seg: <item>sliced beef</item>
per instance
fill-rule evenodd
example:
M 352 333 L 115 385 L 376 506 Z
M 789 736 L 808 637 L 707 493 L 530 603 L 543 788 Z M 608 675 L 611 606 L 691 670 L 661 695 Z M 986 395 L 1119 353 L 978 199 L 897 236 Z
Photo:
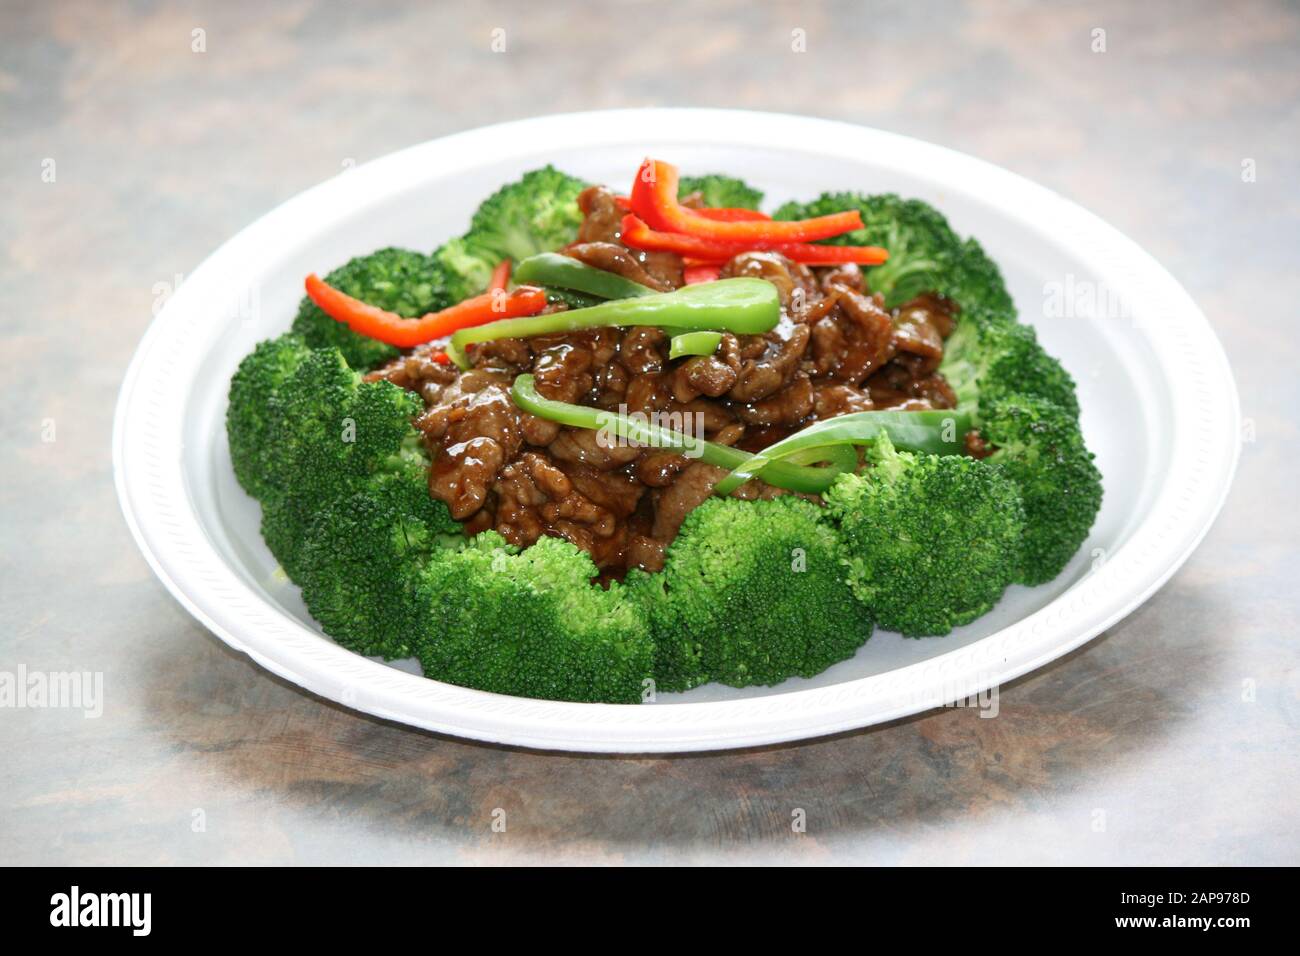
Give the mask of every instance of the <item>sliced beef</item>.
M 813 413 L 815 402 L 814 389 L 808 376 L 801 372 L 794 376 L 790 383 L 766 399 L 741 405 L 736 405 L 734 409 L 738 417 L 745 423 L 757 425 L 795 425 L 808 418 Z
M 824 269 L 820 277 L 820 282 L 823 292 L 828 296 L 841 289 L 846 289 L 860 293 L 865 291 L 864 278 L 860 267 L 854 263 L 848 263 Z
M 934 293 L 923 293 L 898 308 L 898 320 L 900 324 L 912 321 L 922 321 L 932 325 L 943 339 L 949 337 L 955 329 L 959 309 L 955 303 L 944 297 Z
M 727 397 L 737 402 L 748 403 L 766 398 L 788 384 L 802 360 L 810 338 L 810 329 L 805 325 L 798 325 L 793 327 L 788 339 L 769 342 L 759 356 L 742 359 L 738 369 L 736 384 L 727 392 Z
M 927 375 L 937 370 L 944 354 L 944 341 L 938 330 L 922 312 L 913 312 L 899 318 L 895 323 L 892 338 L 892 344 L 896 354 L 911 356 L 915 360 L 918 375 Z
M 419 393 L 428 406 L 439 402 L 445 388 L 456 382 L 459 376 L 458 370 L 445 360 L 441 362 L 433 357 L 442 350 L 423 345 L 407 355 L 401 356 L 382 368 L 364 375 L 365 382 L 388 381 L 400 387 Z
M 624 333 L 618 354 L 619 360 L 633 375 L 660 371 L 667 362 L 668 346 L 669 338 L 663 330 L 651 327 L 635 327 Z
M 841 288 L 837 313 L 820 320 L 815 327 L 818 336 L 813 356 L 820 373 L 855 386 L 860 385 L 866 378 L 890 360 L 896 352 L 893 318 L 878 299 L 846 288 Z
M 810 268 L 774 252 L 747 252 L 731 259 L 722 269 L 720 278 L 741 277 L 757 277 L 771 282 L 777 289 L 782 307 L 788 314 L 797 315 L 817 300 L 822 299 L 822 291 L 816 277 Z
M 548 399 L 574 404 L 592 390 L 595 384 L 595 376 L 593 372 L 593 357 L 590 350 L 581 346 L 567 343 L 556 343 L 538 352 L 534 366 L 535 383 L 538 393 Z
M 636 253 L 620 243 L 609 241 L 595 242 L 580 242 L 568 247 L 566 251 L 568 255 L 596 268 L 613 273 L 661 292 L 670 291 L 677 286 L 648 270 L 637 258 L 640 253 Z
M 635 461 L 641 455 L 641 449 L 604 432 L 581 428 L 563 428 L 548 450 L 553 457 L 562 462 L 581 463 L 601 471 L 614 470 Z
M 736 384 L 738 377 L 737 370 L 716 356 L 694 356 L 682 362 L 672 373 L 673 399 L 684 404 L 702 395 L 711 398 L 716 398 L 726 393 Z
M 620 245 L 622 220 L 626 212 L 617 203 L 614 193 L 602 186 L 592 186 L 580 193 L 577 202 L 585 217 L 578 233 L 578 243 L 610 243 Z M 628 250 L 629 254 L 653 281 L 654 288 L 675 289 L 684 284 L 682 258 L 674 253 Z
M 875 407 L 869 394 L 855 387 L 840 383 L 829 382 L 815 387 L 814 401 L 815 415 L 818 421 L 836 417 L 841 415 L 871 410 Z
M 654 521 L 650 535 L 658 540 L 672 541 L 689 512 L 709 498 L 712 494 L 713 486 L 727 474 L 726 470 L 698 461 L 692 461 L 681 473 L 676 481 L 666 487 L 653 491 L 655 510 Z
M 498 442 L 488 437 L 477 437 L 463 442 L 453 442 L 443 447 L 432 463 L 429 476 L 429 488 L 431 496 L 445 502 L 453 519 L 464 520 L 482 508 L 498 471 L 507 459 L 504 450 Z

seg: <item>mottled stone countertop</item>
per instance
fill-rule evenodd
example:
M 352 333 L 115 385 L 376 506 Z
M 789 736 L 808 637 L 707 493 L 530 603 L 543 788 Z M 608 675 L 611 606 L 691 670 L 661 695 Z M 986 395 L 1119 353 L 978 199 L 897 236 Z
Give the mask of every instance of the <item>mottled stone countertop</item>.
M 1300 860 L 1300 676 L 1297 672 L 1298 510 L 1295 504 L 1300 214 L 1300 11 L 1287 3 L 901 4 L 598 3 L 570 16 L 525 2 L 477 4 L 27 3 L 0 0 L 0 378 L 5 413 L 0 418 L 0 671 L 84 669 L 104 674 L 105 711 L 97 720 L 64 710 L 0 709 L 0 863 L 659 862 L 740 861 L 926 863 L 1294 863 Z M 803 745 L 666 759 L 554 756 L 461 742 L 363 717 L 300 692 L 227 649 L 174 603 L 138 553 L 120 516 L 112 485 L 108 438 L 117 386 L 159 291 L 256 216 L 340 168 L 443 133 L 548 112 L 643 104 L 742 107 L 830 116 L 933 140 L 1003 165 L 1076 199 L 1142 243 L 1184 282 L 1216 327 L 1236 371 L 1249 436 L 1231 500 L 1197 554 L 1144 608 L 1077 652 L 1002 690 L 997 720 L 954 708 Z M 491 832 L 494 807 L 509 808 L 507 833 Z M 806 809 L 807 833 L 791 833 L 791 807 Z M 506 30 L 507 52 L 490 52 L 495 28 Z M 794 29 L 805 30 L 807 53 L 790 51 Z

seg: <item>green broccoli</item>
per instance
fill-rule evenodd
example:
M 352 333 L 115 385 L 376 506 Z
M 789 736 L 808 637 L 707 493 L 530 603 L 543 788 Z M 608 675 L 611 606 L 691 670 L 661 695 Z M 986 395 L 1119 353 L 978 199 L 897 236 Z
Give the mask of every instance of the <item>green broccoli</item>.
M 470 229 L 464 236 L 451 239 L 433 252 L 429 258 L 440 274 L 450 305 L 480 293 L 486 288 L 494 268 L 505 257 L 517 262 L 539 252 L 552 251 L 573 242 L 583 218 L 576 199 L 586 184 L 551 167 L 547 166 L 527 173 L 520 180 L 504 186 L 481 203 L 471 219 Z
M 458 262 L 463 257 L 476 260 L 489 271 L 504 257 L 516 262 L 541 252 L 553 251 L 574 241 L 583 218 L 576 197 L 588 184 L 548 166 L 527 173 L 518 181 L 504 186 L 482 203 L 473 216 L 462 247 L 453 251 Z M 457 267 L 465 271 L 464 261 Z
M 427 677 L 491 692 L 543 699 L 619 703 L 639 703 L 653 674 L 653 646 L 645 614 L 617 581 L 605 589 L 592 582 L 597 569 L 587 553 L 560 539 L 544 537 L 519 554 L 495 532 L 482 532 L 463 549 L 438 551 L 418 572 L 414 593 L 424 626 L 414 648 Z
M 870 608 L 880 626 L 913 637 L 943 634 L 988 612 L 1018 571 L 1025 517 L 1018 487 L 993 466 L 965 456 L 916 455 L 896 450 L 884 432 L 867 450 L 868 469 L 840 477 L 825 497 L 830 514 L 837 520 L 845 544 L 848 579 L 856 596 Z
M 773 217 L 779 220 L 802 219 L 855 209 L 860 211 L 865 227 L 824 241 L 836 245 L 880 245 L 891 253 L 888 262 L 865 270 L 869 289 L 885 294 L 887 305 L 894 307 L 926 291 L 939 292 L 956 302 L 973 322 L 1006 324 L 1014 320 L 1015 310 L 998 268 L 974 239 L 961 240 L 953 231 L 944 216 L 927 203 L 915 199 L 905 200 L 893 194 L 827 193 L 810 203 L 789 202 L 779 208 Z
M 309 351 L 301 336 L 286 334 L 277 339 L 261 342 L 243 359 L 232 379 L 227 416 L 227 427 L 233 470 L 241 486 L 252 496 L 262 499 L 274 492 L 273 477 L 267 464 L 268 450 L 276 439 L 279 422 L 273 411 L 272 400 L 286 380 L 293 375 Z
M 1016 324 L 1007 325 L 966 321 L 964 316 L 946 342 L 940 371 L 958 396 L 961 408 L 971 408 L 1013 394 L 1041 396 L 1077 416 L 1079 410 L 1073 380 L 1057 360 L 1042 348 L 1032 327 Z
M 398 657 L 417 654 L 430 676 L 481 689 L 528 696 L 589 701 L 638 702 L 653 669 L 653 653 L 646 616 L 618 583 L 606 589 L 592 583 L 597 571 L 589 556 L 566 542 L 547 538 L 519 554 L 492 531 L 466 542 L 443 504 L 429 498 L 426 484 L 428 464 L 410 420 L 421 409 L 418 397 L 386 382 L 363 383 L 336 349 L 310 350 L 297 335 L 288 334 L 253 351 L 235 376 L 227 425 L 244 487 L 263 501 L 263 537 L 291 578 L 302 586 L 305 604 L 327 633 L 361 653 Z
M 871 634 L 872 620 L 844 582 L 839 538 L 816 505 L 791 495 L 768 500 L 709 499 L 690 513 L 669 550 L 662 574 L 635 576 L 631 586 L 650 615 L 656 641 L 655 678 L 660 691 L 679 691 L 714 680 L 737 687 L 774 684 L 794 675 L 810 677 L 853 655 Z
M 446 278 L 446 286 L 450 302 L 459 302 L 483 292 L 487 287 L 494 268 L 501 258 L 490 252 L 476 247 L 466 236 L 450 239 L 432 253 L 431 257 Z
M 430 498 L 422 472 L 411 469 L 396 472 L 384 472 L 358 484 L 358 490 L 324 506 L 310 518 L 298 561 L 303 600 L 312 615 L 340 644 L 364 654 L 396 658 L 413 656 L 413 644 L 430 624 L 416 600 L 418 572 L 424 562 L 439 548 L 464 546 L 462 525 L 452 520 L 444 503 Z
M 1102 500 L 1101 477 L 1084 442 L 1075 413 L 1037 396 L 1009 395 L 992 402 L 981 402 L 978 419 L 981 436 L 998 449 L 984 461 L 994 465 L 1019 486 L 1025 507 L 1026 527 L 1022 545 L 1022 563 L 1015 582 L 1033 586 L 1053 579 L 1065 566 L 1089 534 Z
M 398 248 L 385 248 L 371 254 L 354 258 L 325 277 L 327 284 L 371 305 L 411 318 L 452 305 L 463 298 L 461 276 L 436 257 Z M 395 347 L 359 334 L 327 315 L 308 298 L 303 298 L 292 328 L 313 348 L 337 347 L 352 368 L 365 371 L 391 359 L 399 353 Z M 475 291 L 481 291 L 487 281 L 486 276 Z
M 350 369 L 337 349 L 310 350 L 292 333 L 256 349 L 242 364 L 232 383 L 227 426 L 233 457 L 241 462 L 236 473 L 247 490 L 259 497 L 263 505 L 263 536 L 292 579 L 299 580 L 299 554 L 312 518 L 321 509 L 356 490 L 359 482 L 379 472 L 413 470 L 423 475 L 428 465 L 411 419 L 423 408 L 419 397 L 387 382 L 362 383 L 359 374 Z M 248 410 L 258 403 L 265 410 L 257 417 Z M 292 373 L 282 373 L 291 364 Z
M 711 174 L 702 176 L 682 177 L 679 181 L 679 199 L 696 192 L 700 193 L 704 206 L 711 207 L 744 208 L 756 210 L 760 207 L 764 194 L 759 190 L 753 188 L 740 179 L 720 174 Z

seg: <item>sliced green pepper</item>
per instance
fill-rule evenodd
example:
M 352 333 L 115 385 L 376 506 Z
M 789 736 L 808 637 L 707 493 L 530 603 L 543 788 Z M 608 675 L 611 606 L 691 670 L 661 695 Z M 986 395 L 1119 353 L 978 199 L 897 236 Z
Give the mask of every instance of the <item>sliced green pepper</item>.
M 829 447 L 869 444 L 883 432 L 887 433 L 896 447 L 917 452 L 935 454 L 958 454 L 962 452 L 965 434 L 971 426 L 968 413 L 951 410 L 932 410 L 912 411 L 880 410 L 847 414 L 815 423 L 757 453 L 716 485 L 715 493 L 726 495 L 757 476 L 768 482 L 767 470 L 784 459 L 807 451 L 825 458 Z
M 737 469 L 756 457 L 750 453 L 656 425 L 643 416 L 635 417 L 596 408 L 546 399 L 537 393 L 533 375 L 524 374 L 516 377 L 512 389 L 512 397 L 518 407 L 532 415 L 569 426 L 608 432 L 618 437 L 651 447 L 677 450 L 720 468 Z M 857 466 L 856 453 L 846 457 L 834 449 L 821 456 L 833 463 L 828 467 L 815 467 L 784 461 L 768 463 L 763 470 L 763 480 L 773 485 L 795 491 L 816 494 L 826 491 L 840 474 Z M 806 458 L 812 451 L 792 453 L 791 458 Z
M 670 342 L 670 348 L 669 359 L 675 359 L 685 355 L 694 355 L 701 356 L 714 354 L 722 338 L 722 332 L 697 331 L 684 333 L 673 336 Z
M 587 308 L 599 304 L 604 301 L 599 297 L 569 289 L 552 286 L 541 286 L 546 294 L 548 303 L 563 303 L 571 309 Z
M 751 277 L 740 277 L 688 286 L 670 292 L 607 301 L 595 306 L 521 318 L 502 320 L 459 330 L 451 338 L 446 351 L 462 370 L 470 367 L 464 348 L 470 344 L 506 338 L 521 338 L 600 327 L 650 326 L 669 329 L 729 331 L 738 334 L 761 334 L 775 327 L 781 315 L 777 288 L 767 280 Z
M 577 259 L 554 252 L 545 252 L 524 259 L 515 266 L 513 276 L 515 283 L 559 287 L 585 293 L 604 299 L 621 299 L 655 294 L 656 290 L 613 272 L 593 267 Z

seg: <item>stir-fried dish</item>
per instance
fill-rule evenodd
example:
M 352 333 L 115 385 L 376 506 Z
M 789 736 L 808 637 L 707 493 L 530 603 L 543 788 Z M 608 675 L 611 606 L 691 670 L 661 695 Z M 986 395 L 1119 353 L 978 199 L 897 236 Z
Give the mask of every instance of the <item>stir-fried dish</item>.
M 945 633 L 988 611 L 1009 583 L 1037 584 L 1057 575 L 1087 534 L 1100 501 L 1100 480 L 1078 430 L 1073 381 L 1017 320 L 996 267 L 973 240 L 962 240 L 923 202 L 839 192 L 763 214 L 757 190 L 722 174 L 682 181 L 671 164 L 647 159 L 624 194 L 544 168 L 504 188 L 481 205 L 467 234 L 428 254 L 387 248 L 308 281 L 294 332 L 258 347 L 233 381 L 229 431 L 236 476 L 263 504 L 265 538 L 327 632 L 362 653 L 419 657 L 428 676 L 492 691 L 563 699 L 630 702 L 715 680 L 742 686 L 810 675 L 853 653 L 877 624 L 913 636 Z

